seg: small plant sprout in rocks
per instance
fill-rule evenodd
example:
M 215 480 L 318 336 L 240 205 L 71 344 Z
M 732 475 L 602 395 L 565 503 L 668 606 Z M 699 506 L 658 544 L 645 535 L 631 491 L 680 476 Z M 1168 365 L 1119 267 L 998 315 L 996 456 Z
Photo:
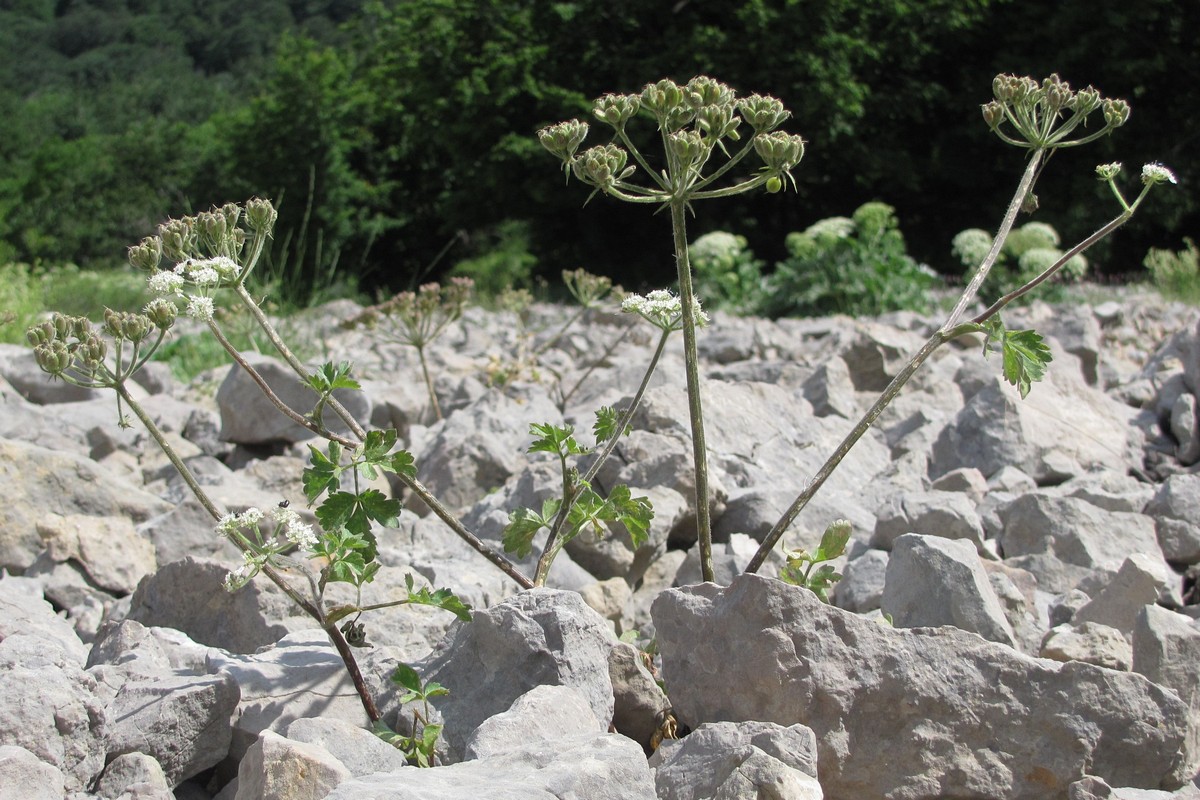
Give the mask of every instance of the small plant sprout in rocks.
M 685 218 L 694 201 L 726 197 L 760 189 L 775 193 L 794 181 L 790 172 L 803 158 L 805 143 L 800 136 L 776 130 L 791 115 L 777 99 L 756 94 L 739 99 L 732 88 L 710 77 L 697 76 L 683 86 L 666 79 L 645 86 L 639 94 L 605 94 L 593 103 L 593 117 L 613 130 L 613 141 L 578 152 L 589 132 L 588 123 L 573 119 L 550 126 L 537 133 L 542 146 L 560 160 L 569 181 L 571 174 L 598 192 L 627 202 L 656 205 L 670 210 L 682 311 L 686 377 L 696 485 L 697 526 L 703 579 L 713 579 L 711 529 L 708 506 L 707 459 L 699 383 L 695 311 Z M 631 129 L 638 116 L 654 124 L 646 126 L 646 133 L 656 128 L 666 167 L 657 171 L 634 142 Z M 725 180 L 752 153 L 760 168 L 735 179 Z M 640 168 L 642 182 L 632 180 Z
M 985 123 L 1001 140 L 1028 151 L 1025 168 L 999 229 L 984 252 L 979 236 L 956 241 L 956 249 L 963 255 L 970 253 L 981 257 L 974 274 L 945 322 L 907 362 L 808 483 L 763 540 L 746 570 L 756 572 L 797 516 L 849 452 L 917 370 L 938 347 L 966 333 L 984 333 L 984 354 L 999 352 L 1001 369 L 1005 379 L 1025 397 L 1033 383 L 1043 377 L 1052 353 L 1036 331 L 1008 331 L 998 315 L 1005 306 L 1056 275 L 1081 254 L 1129 220 L 1151 188 L 1157 184 L 1173 182 L 1173 173 L 1156 163 L 1143 169 L 1143 190 L 1132 203 L 1127 202 L 1115 183 L 1121 165 L 1105 164 L 1097 169 L 1100 179 L 1107 182 L 1122 208 L 1118 215 L 1082 241 L 1059 254 L 1051 263 L 1037 262 L 1038 271 L 968 321 L 963 318 L 998 259 L 1020 212 L 1032 213 L 1038 206 L 1032 190 L 1048 156 L 1058 148 L 1080 146 L 1112 132 L 1129 120 L 1130 108 L 1126 101 L 1104 98 L 1092 87 L 1076 92 L 1055 74 L 1040 83 L 1031 78 L 999 74 L 993 82 L 994 99 L 982 107 Z M 1080 126 L 1098 111 L 1104 124 L 1084 135 Z

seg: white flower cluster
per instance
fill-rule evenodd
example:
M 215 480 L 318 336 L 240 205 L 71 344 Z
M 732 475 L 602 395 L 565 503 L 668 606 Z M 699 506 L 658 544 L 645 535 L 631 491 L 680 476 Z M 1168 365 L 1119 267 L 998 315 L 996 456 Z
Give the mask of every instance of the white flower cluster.
M 261 556 L 248 552 L 243 552 L 243 564 L 228 573 L 223 583 L 223 588 L 229 592 L 233 592 L 245 585 L 260 571 L 264 560 Z
M 1113 162 L 1096 166 L 1096 173 L 1101 180 L 1110 180 L 1120 173 L 1123 166 L 1121 162 Z
M 1167 182 L 1173 184 L 1177 184 L 1177 179 L 1172 171 L 1159 163 L 1148 163 L 1143 166 L 1141 178 L 1143 184 L 1148 185 Z
M 271 510 L 271 514 L 277 525 L 276 531 L 281 531 L 288 541 L 305 551 L 313 551 L 319 543 L 311 525 L 303 522 L 298 513 L 290 508 L 276 507 Z
M 655 326 L 665 331 L 680 330 L 682 325 L 682 303 L 680 298 L 668 290 L 654 290 L 644 296 L 632 293 L 627 295 L 622 303 L 622 311 L 637 314 Z M 693 310 L 697 326 L 704 327 L 709 323 L 709 316 L 702 309 L 698 298 L 693 297 Z
M 318 538 L 311 525 L 304 522 L 295 510 L 285 507 L 273 507 L 268 514 L 276 524 L 275 530 L 289 542 L 306 551 L 312 551 L 318 545 Z M 217 533 L 227 537 L 241 529 L 257 529 L 258 525 L 268 515 L 254 506 L 238 514 L 227 514 L 218 521 L 216 528 Z
M 235 280 L 240 271 L 238 264 L 230 257 L 220 256 L 209 259 L 188 259 L 176 265 L 173 270 L 165 270 L 154 273 L 148 280 L 149 289 L 158 296 L 175 295 L 187 297 L 186 313 L 191 317 L 204 321 L 211 321 L 214 313 L 214 303 L 208 293 L 225 282 Z M 185 295 L 184 287 L 189 285 L 197 287 L 201 293 L 194 295 Z

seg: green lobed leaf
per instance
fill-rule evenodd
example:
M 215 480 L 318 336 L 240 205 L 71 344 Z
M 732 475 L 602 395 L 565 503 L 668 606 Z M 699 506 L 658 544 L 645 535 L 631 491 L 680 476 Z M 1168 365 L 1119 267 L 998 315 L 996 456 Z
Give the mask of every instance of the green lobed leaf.
M 414 580 L 411 574 L 407 574 L 405 578 L 408 594 L 408 599 L 410 603 L 437 607 L 452 613 L 460 620 L 468 623 L 471 619 L 471 607 L 465 603 L 448 588 L 444 588 L 432 591 L 427 587 L 423 587 L 418 590 L 414 590 Z
M 628 435 L 632 429 L 631 425 L 626 425 L 623 431 L 618 432 L 617 428 L 621 414 L 614 407 L 606 406 L 599 409 L 596 413 L 596 421 L 593 426 L 593 431 L 597 444 L 607 441 L 619 435 Z
M 531 553 L 533 538 L 540 529 L 550 527 L 561 503 L 558 499 L 548 499 L 543 504 L 543 511 L 541 515 L 531 509 L 519 508 L 510 513 L 509 522 L 502 532 L 502 545 L 505 552 L 514 553 L 519 558 L 523 558 Z
M 320 395 L 325 396 L 338 389 L 358 390 L 362 387 L 358 382 L 349 376 L 352 369 L 352 364 L 346 360 L 335 365 L 331 362 L 324 363 L 313 373 L 306 376 L 305 383 Z
M 341 450 L 340 446 L 335 442 L 330 442 L 328 457 L 313 445 L 309 445 L 311 466 L 305 468 L 302 475 L 303 486 L 306 498 L 310 505 L 323 493 L 328 490 L 335 491 L 339 488 L 339 476 L 342 469 L 339 463 Z
M 421 691 L 421 678 L 419 674 L 413 667 L 401 662 L 395 668 L 390 678 L 392 682 L 403 687 L 411 692 L 418 693 Z
M 1004 342 L 1003 357 L 1004 376 L 1009 383 L 1017 387 L 1022 398 L 1026 397 L 1031 389 L 1031 382 L 1040 380 L 1044 377 L 1047 365 L 1053 357 L 1043 338 L 1034 330 L 1023 330 L 1014 332 L 1007 332 Z
M 633 497 L 627 485 L 618 485 L 611 490 L 607 502 L 614 510 L 616 519 L 624 525 L 629 534 L 635 549 L 639 548 L 649 540 L 649 525 L 655 514 L 652 505 L 646 497 Z
M 536 437 L 526 452 L 530 453 L 539 452 L 548 452 L 565 459 L 566 455 L 577 455 L 587 453 L 588 449 L 583 447 L 573 438 L 574 427 L 570 425 L 560 426 L 549 424 L 531 423 L 530 428 L 530 435 Z

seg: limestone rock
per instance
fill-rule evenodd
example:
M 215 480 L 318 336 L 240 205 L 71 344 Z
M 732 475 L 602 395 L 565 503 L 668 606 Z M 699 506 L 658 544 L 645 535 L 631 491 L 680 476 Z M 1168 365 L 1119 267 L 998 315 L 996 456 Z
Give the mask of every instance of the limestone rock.
M 5 744 L 0 746 L 0 800 L 60 800 L 65 794 L 65 784 L 62 772 L 52 765 L 41 760 L 31 752 L 20 746 Z
M 229 368 L 217 392 L 216 400 L 220 409 L 222 425 L 220 440 L 242 444 L 258 444 L 276 441 L 296 442 L 312 438 L 315 434 L 283 415 L 267 398 L 254 380 L 237 364 Z M 316 392 L 303 384 L 291 367 L 278 359 L 254 353 L 243 353 L 246 359 L 283 403 L 301 415 L 311 413 L 317 400 Z M 364 393 L 338 389 L 333 394 L 357 420 L 365 421 L 371 418 L 369 401 Z M 349 430 L 333 411 L 326 409 L 322 419 L 330 429 L 340 433 Z
M 905 534 L 896 540 L 888 565 L 881 607 L 898 628 L 928 627 L 946 625 L 977 633 L 989 640 L 1015 647 L 1015 636 L 974 547 L 970 542 L 915 534 Z
M 551 744 L 539 741 L 488 759 L 467 761 L 433 769 L 407 769 L 346 780 L 327 796 L 327 800 L 528 800 L 561 800 L 566 797 L 593 800 L 657 800 L 654 783 L 643 752 L 634 742 L 618 734 L 592 733 L 568 737 Z
M 1070 783 L 1089 773 L 1123 786 L 1171 789 L 1190 779 L 1197 766 L 1182 753 L 1187 729 L 1187 709 L 1177 696 L 1132 673 L 1119 673 L 1076 662 L 1065 664 L 1031 658 L 953 628 L 894 630 L 821 603 L 811 592 L 753 575 L 743 575 L 727 588 L 707 584 L 666 591 L 653 607 L 665 678 L 676 713 L 689 726 L 720 720 L 756 720 L 807 725 L 817 734 L 819 771 L 826 797 L 833 799 L 976 796 L 1018 798 L 1062 797 Z
M 614 708 L 613 690 L 607 658 L 616 640 L 607 622 L 584 604 L 578 593 L 534 588 L 490 608 L 474 611 L 472 622 L 463 624 L 424 661 L 414 665 L 425 681 L 436 681 L 451 690 L 450 695 L 433 701 L 445 722 L 444 736 L 451 762 L 459 760 L 471 733 L 486 719 L 509 708 L 516 699 L 539 684 L 569 686 L 582 694 L 605 731 L 612 720 Z
M 235 800 L 321 800 L 340 784 L 351 777 L 350 770 L 320 746 L 291 740 L 267 730 L 260 737 L 241 760 L 238 771 L 238 786 Z
M 518 698 L 507 711 L 490 717 L 477 727 L 467 740 L 464 750 L 464 760 L 484 759 L 522 748 L 533 742 L 542 742 L 551 746 L 559 740 L 588 732 L 604 732 L 586 700 L 580 693 L 567 686 L 536 686 Z
M 125 684 L 108 707 L 107 749 L 110 758 L 132 753 L 143 753 L 153 757 L 160 764 L 169 784 L 173 786 L 219 763 L 228 753 L 232 735 L 231 721 L 239 702 L 239 687 L 229 675 L 167 677 L 152 681 L 132 681 Z
M 1084 622 L 1078 625 L 1069 624 L 1059 625 L 1047 632 L 1039 652 L 1040 657 L 1064 662 L 1079 661 L 1110 669 L 1126 671 L 1132 667 L 1133 649 L 1120 630 L 1094 622 Z
M 813 731 L 802 725 L 782 726 L 767 722 L 707 722 L 682 739 L 665 741 L 651 759 L 659 800 L 707 800 L 711 798 L 776 798 L 792 800 L 822 800 L 823 793 L 817 778 L 817 742 Z

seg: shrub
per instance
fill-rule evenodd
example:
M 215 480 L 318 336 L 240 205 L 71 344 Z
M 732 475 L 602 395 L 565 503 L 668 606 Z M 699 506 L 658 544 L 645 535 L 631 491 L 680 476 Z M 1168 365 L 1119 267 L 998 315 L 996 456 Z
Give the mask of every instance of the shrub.
M 744 237 L 723 231 L 714 231 L 698 238 L 690 247 L 691 264 L 695 272 L 696 292 L 709 308 L 726 310 L 738 313 L 749 313 L 757 309 L 762 301 L 764 290 L 761 269 L 762 263 L 755 258 Z
M 1001 294 L 1006 293 L 1031 281 L 1059 260 L 1064 253 L 1059 248 L 1061 237 L 1053 227 L 1043 222 L 1029 222 L 1012 231 L 1003 244 L 995 266 L 984 285 L 986 290 Z M 993 237 L 984 230 L 975 228 L 962 231 L 953 238 L 951 248 L 953 255 L 969 270 L 974 270 L 983 260 L 993 243 Z M 1064 284 L 1079 282 L 1086 275 L 1088 264 L 1083 255 L 1077 255 L 1068 261 L 1053 279 L 1038 287 L 1041 299 L 1054 299 L 1061 294 Z
M 882 202 L 869 202 L 856 210 L 852 218 L 834 217 L 818 221 L 802 232 L 789 234 L 785 241 L 789 257 L 776 265 L 775 272 L 769 277 L 761 312 L 771 316 L 814 316 L 833 313 L 872 315 L 899 309 L 924 310 L 929 307 L 929 290 L 938 283 L 935 274 L 909 257 L 892 207 Z
M 1165 298 L 1179 300 L 1193 304 L 1200 304 L 1200 251 L 1193 240 L 1184 237 L 1185 248 L 1177 252 L 1164 249 L 1150 249 L 1143 263 L 1149 272 L 1155 286 Z

